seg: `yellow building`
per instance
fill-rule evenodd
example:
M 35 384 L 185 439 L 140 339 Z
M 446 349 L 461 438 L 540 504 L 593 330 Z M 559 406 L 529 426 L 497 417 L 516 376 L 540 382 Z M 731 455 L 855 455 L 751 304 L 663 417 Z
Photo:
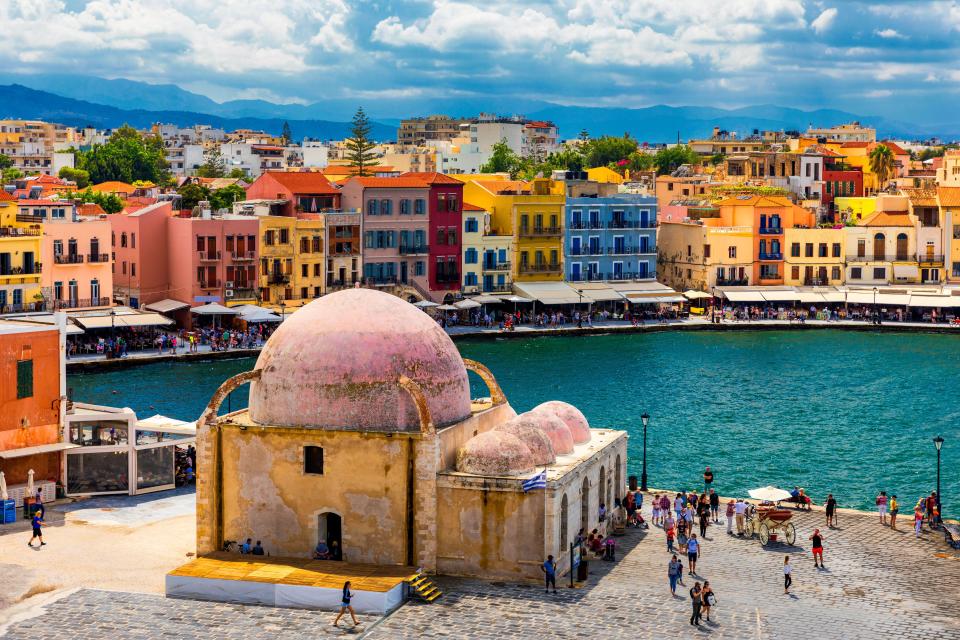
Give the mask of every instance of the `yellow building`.
M 30 216 L 18 215 L 17 201 L 3 192 L 0 196 L 0 313 L 33 310 L 42 304 L 41 277 L 41 260 L 42 225 L 39 218 L 35 221 L 29 220 Z
M 660 222 L 657 239 L 658 251 L 657 277 L 659 281 L 678 291 L 691 289 L 709 292 L 713 286 L 737 286 L 751 284 L 753 269 L 753 229 L 750 225 L 736 226 L 708 226 L 694 222 Z
M 510 180 L 476 180 L 468 177 L 464 187 L 464 200 L 482 208 L 490 214 L 491 235 L 508 235 L 512 237 L 511 272 L 516 281 L 558 281 L 563 279 L 562 251 L 565 196 L 561 193 L 553 193 L 555 182 L 541 177 L 530 182 Z
M 589 180 L 604 183 L 621 184 L 625 182 L 624 176 L 608 167 L 595 167 L 586 170 Z
M 260 298 L 267 307 L 279 308 L 282 301 L 284 308 L 298 307 L 323 295 L 326 287 L 325 238 L 324 218 L 320 215 L 302 214 L 298 216 L 260 216 Z
M 787 228 L 784 232 L 785 257 L 784 285 L 826 286 L 843 284 L 845 259 L 844 239 L 845 235 L 843 228 Z
M 464 294 L 512 292 L 512 283 L 511 262 L 513 237 L 509 235 L 493 235 L 490 222 L 490 213 L 481 208 L 465 201 L 463 208 L 462 258 L 463 290 Z
M 848 218 L 855 222 L 859 220 L 864 220 L 876 211 L 876 197 L 836 197 L 834 201 L 837 211 L 841 213 L 844 218 Z

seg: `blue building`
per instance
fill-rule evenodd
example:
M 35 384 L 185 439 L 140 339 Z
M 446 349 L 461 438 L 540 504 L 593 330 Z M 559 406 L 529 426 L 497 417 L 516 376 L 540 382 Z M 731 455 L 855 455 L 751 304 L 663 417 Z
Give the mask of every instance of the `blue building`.
M 653 280 L 656 276 L 657 249 L 656 244 L 657 202 L 655 197 L 624 193 L 602 194 L 602 190 L 595 188 L 613 186 L 587 182 L 576 184 L 587 189 L 569 186 L 565 209 L 565 279 L 571 282 L 590 281 Z M 586 195 L 583 191 L 595 191 L 596 195 Z M 570 191 L 581 194 L 571 198 Z

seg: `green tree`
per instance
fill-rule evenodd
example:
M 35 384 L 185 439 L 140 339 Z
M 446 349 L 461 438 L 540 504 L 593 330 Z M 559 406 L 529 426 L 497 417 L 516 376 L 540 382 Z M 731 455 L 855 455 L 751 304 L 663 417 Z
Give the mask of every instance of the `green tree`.
M 493 145 L 490 159 L 480 167 L 480 173 L 509 173 L 512 178 L 515 178 L 530 166 L 528 163 L 511 149 L 505 138 Z
M 88 172 L 84 170 L 67 167 L 62 167 L 57 175 L 63 179 L 75 182 L 78 189 L 82 190 L 87 188 L 90 184 L 90 177 Z
M 12 166 L 7 168 L 0 170 L 0 175 L 4 184 L 8 184 L 24 177 L 24 173 L 18 169 Z
M 352 120 L 351 137 L 346 140 L 347 158 L 353 166 L 357 167 L 357 175 L 362 176 L 366 175 L 367 168 L 378 165 L 377 157 L 373 150 L 375 145 L 370 137 L 371 129 L 370 122 L 362 107 L 359 107 Z
M 0 170 L 5 170 L 11 167 L 13 163 L 12 159 L 8 156 L 4 154 L 0 153 Z
M 218 148 L 212 147 L 204 152 L 204 162 L 196 171 L 196 176 L 207 178 L 220 178 L 225 176 L 225 162 Z
M 226 177 L 234 179 L 247 179 L 248 177 L 245 171 L 238 167 L 234 167 L 229 173 Z
M 199 201 L 210 201 L 211 197 L 211 191 L 206 187 L 192 183 L 187 183 L 180 187 L 177 191 L 181 197 L 181 209 L 186 210 L 191 210 L 198 205 Z
M 582 129 L 578 135 L 578 139 L 582 142 L 586 142 L 590 140 L 590 136 L 589 132 L 585 129 Z
M 288 122 L 284 121 L 282 128 L 281 136 L 285 145 L 290 144 L 293 138 L 291 129 Z
M 629 156 L 627 166 L 630 171 L 650 171 L 654 166 L 654 158 L 651 154 L 638 151 L 636 151 Z
M 725 153 L 719 152 L 710 157 L 709 162 L 714 166 L 722 164 L 725 160 Z
M 69 200 L 78 200 L 84 203 L 89 203 L 98 204 L 107 214 L 114 214 L 120 212 L 123 208 L 123 201 L 118 195 L 94 191 L 88 187 L 83 190 L 77 192 L 69 191 L 64 194 L 64 197 Z
M 607 166 L 625 160 L 639 148 L 637 142 L 626 134 L 622 137 L 604 136 L 587 141 L 583 146 L 584 166 L 590 168 Z
M 114 180 L 131 183 L 137 180 L 144 180 L 160 184 L 168 184 L 171 178 L 162 141 L 158 136 L 144 135 L 128 125 L 123 125 L 114 132 L 105 144 L 95 144 L 89 151 L 75 151 L 75 164 L 77 168 L 88 172 L 90 181 L 95 184 Z
M 894 171 L 894 155 L 888 146 L 882 144 L 878 144 L 869 152 L 869 163 L 871 172 L 877 177 L 878 185 L 877 187 L 878 191 L 883 189 L 887 181 Z
M 672 147 L 660 149 L 654 157 L 654 164 L 658 174 L 669 174 L 680 166 L 686 164 L 694 165 L 700 162 L 700 156 L 687 145 L 677 145 Z
M 232 210 L 233 203 L 246 199 L 246 193 L 244 189 L 238 185 L 234 184 L 214 191 L 210 194 L 209 199 L 211 205 L 211 209 L 217 211 L 223 209 Z

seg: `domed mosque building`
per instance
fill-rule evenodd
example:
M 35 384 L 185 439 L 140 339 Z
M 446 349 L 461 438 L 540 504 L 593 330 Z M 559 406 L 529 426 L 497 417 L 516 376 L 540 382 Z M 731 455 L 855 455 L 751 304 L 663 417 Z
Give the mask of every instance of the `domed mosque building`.
M 589 428 L 584 414 L 565 402 L 548 402 L 520 415 L 509 405 L 492 373 L 479 363 L 463 359 L 450 338 L 431 317 L 400 298 L 369 289 L 350 289 L 318 298 L 289 317 L 268 340 L 253 370 L 231 378 L 218 390 L 198 423 L 197 552 L 201 558 L 222 550 L 225 540 L 260 540 L 270 556 L 308 558 L 321 540 L 349 563 L 414 567 L 429 573 L 497 579 L 540 580 L 543 558 L 553 554 L 563 574 L 570 566 L 569 546 L 580 530 L 597 528 L 599 503 L 611 504 L 625 491 L 626 432 Z M 226 395 L 249 382 L 249 408 L 216 417 Z M 486 398 L 472 401 L 468 371 L 478 374 L 489 390 Z M 546 488 L 524 491 L 524 482 L 546 471 Z

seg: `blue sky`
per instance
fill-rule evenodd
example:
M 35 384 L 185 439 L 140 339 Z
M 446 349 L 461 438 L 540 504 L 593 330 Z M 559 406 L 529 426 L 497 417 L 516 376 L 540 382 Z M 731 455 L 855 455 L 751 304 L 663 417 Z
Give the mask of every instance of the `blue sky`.
M 0 40 L 0 65 L 12 73 L 70 72 L 178 85 L 216 99 L 259 98 L 283 102 L 314 102 L 330 97 L 389 100 L 396 97 L 545 99 L 563 104 L 637 106 L 660 104 L 732 107 L 768 103 L 805 108 L 829 107 L 930 123 L 956 122 L 960 94 L 960 0 L 875 1 L 871 2 L 792 0 L 560 0 L 556 2 L 437 0 L 2 0 L 0 14 L 8 36 Z

